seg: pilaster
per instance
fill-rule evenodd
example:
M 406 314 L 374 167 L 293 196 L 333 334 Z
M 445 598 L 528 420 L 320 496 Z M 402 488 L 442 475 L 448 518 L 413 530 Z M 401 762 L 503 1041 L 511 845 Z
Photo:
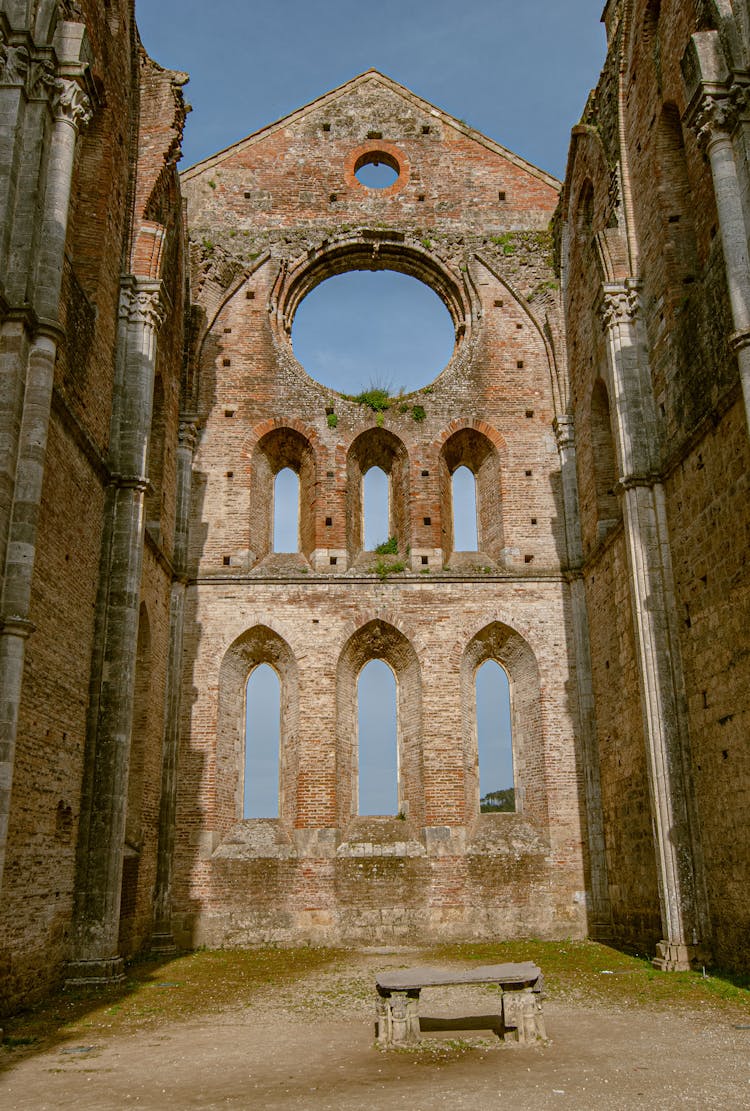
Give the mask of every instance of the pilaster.
M 77 861 L 72 958 L 68 971 L 69 982 L 102 982 L 122 976 L 122 961 L 117 952 L 125 827 L 144 532 L 144 502 L 148 481 L 146 470 L 153 397 L 157 333 L 164 316 L 159 283 L 128 277 L 122 280 L 117 392 L 112 425 L 110 468 L 112 473 L 102 554 Z
M 748 165 L 748 142 L 750 138 L 750 73 L 734 74 L 727 68 L 717 31 L 694 34 L 682 60 L 683 77 L 689 99 L 684 121 L 694 132 L 699 144 L 707 156 L 711 167 L 733 324 L 733 334 L 729 339 L 737 357 L 747 421 L 750 429 L 750 251 L 748 244 L 750 233 L 750 169 Z
M 176 811 L 182 677 L 182 666 L 188 529 L 190 505 L 193 457 L 197 440 L 197 427 L 194 418 L 185 415 L 180 423 L 177 456 L 177 505 L 174 554 L 175 576 L 170 597 L 170 633 L 167 669 L 165 724 L 163 747 L 157 858 L 157 873 L 154 900 L 154 927 L 151 945 L 152 952 L 169 953 L 175 950 L 171 921 L 171 895 Z
M 0 331 L 0 367 L 3 373 L 3 404 L 0 416 L 0 567 L 3 573 L 0 594 L 0 690 L 4 691 L 0 728 L 0 887 L 2 882 L 27 638 L 32 630 L 29 617 L 55 363 L 59 338 L 58 319 L 61 282 L 76 143 L 79 131 L 91 116 L 91 103 L 80 85 L 87 66 L 79 57 L 69 59 L 78 77 L 56 78 L 47 57 L 38 55 L 30 41 L 11 44 L 5 28 L 0 34 L 0 87 L 0 111 L 15 133 L 12 143 L 0 130 L 0 148 L 12 149 L 14 159 L 9 176 L 0 181 L 0 236 L 5 251 L 19 233 L 29 238 L 17 205 L 11 219 L 9 201 L 13 193 L 13 176 L 37 180 L 42 210 L 26 248 L 33 253 L 32 280 L 24 286 L 25 303 L 8 307 Z M 54 120 L 48 143 L 39 145 L 43 133 L 38 118 L 29 132 L 21 108 L 34 97 L 41 102 L 43 112 L 50 108 Z M 12 105 L 5 94 L 8 86 L 13 90 Z M 9 103 L 16 113 L 12 121 L 7 114 Z M 23 144 L 31 138 L 30 153 Z
M 614 402 L 612 408 L 613 433 L 617 450 L 636 645 L 636 653 L 646 747 L 654 841 L 664 941 L 660 942 L 654 963 L 665 970 L 688 968 L 705 934 L 705 911 L 697 872 L 699 856 L 696 831 L 691 821 L 690 782 L 683 680 L 676 628 L 670 548 L 663 490 L 656 469 L 656 439 L 647 352 L 642 331 L 638 282 L 605 285 L 601 311 L 607 336 L 609 393 Z
M 575 649 L 575 664 L 581 744 L 581 758 L 584 772 L 590 880 L 589 935 L 602 940 L 611 937 L 611 915 L 606 858 L 606 847 L 601 798 L 601 788 L 587 608 L 584 582 L 579 573 L 571 575 L 570 590 Z M 579 568 L 582 560 L 582 549 L 577 485 L 575 441 L 573 419 L 565 413 L 555 419 L 555 432 L 561 467 L 569 566 L 572 572 Z

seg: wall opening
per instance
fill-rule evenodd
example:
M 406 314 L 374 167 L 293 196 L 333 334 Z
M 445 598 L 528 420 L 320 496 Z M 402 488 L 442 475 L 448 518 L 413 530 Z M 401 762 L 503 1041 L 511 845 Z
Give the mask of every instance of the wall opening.
M 487 813 L 515 811 L 515 786 L 513 756 L 510 683 L 505 669 L 493 659 L 488 659 L 478 668 L 475 679 L 479 773 L 480 812 Z
M 388 188 L 396 182 L 400 175 L 400 168 L 396 159 L 385 151 L 370 151 L 360 156 L 355 163 L 354 172 L 358 181 L 367 188 L 376 189 Z
M 549 831 L 549 814 L 545 774 L 545 734 L 542 711 L 542 695 L 538 665 L 531 646 L 517 631 L 499 621 L 490 623 L 477 633 L 465 649 L 461 665 L 462 711 L 466 775 L 465 786 L 466 813 L 479 818 L 483 811 L 482 798 L 513 788 L 513 809 L 544 835 Z M 485 684 L 489 684 L 489 698 L 485 691 Z M 488 819 L 493 811 L 484 811 Z
M 336 680 L 336 776 L 337 804 L 336 825 L 344 831 L 359 814 L 398 815 L 405 819 L 405 831 L 423 826 L 425 809 L 422 760 L 421 672 L 415 651 L 404 635 L 388 622 L 373 618 L 350 637 L 339 657 Z M 371 797 L 368 792 L 382 779 L 391 795 Z M 380 738 L 370 745 L 367 732 L 371 724 L 381 729 Z M 376 762 L 374 773 L 369 754 L 374 750 Z
M 610 408 L 606 386 L 602 379 L 598 379 L 593 388 L 591 400 L 591 439 L 594 471 L 598 530 L 600 534 L 621 518 L 620 504 L 616 493 L 617 471 L 614 445 L 612 433 Z
M 245 690 L 245 746 L 243 808 L 243 818 L 279 818 L 280 758 L 281 687 L 278 675 L 269 664 L 261 664 L 252 671 L 248 678 Z
M 459 466 L 452 476 L 453 551 L 478 551 L 476 480 L 474 474 L 465 466 Z
M 280 426 L 261 438 L 254 448 L 251 459 L 249 549 L 256 560 L 263 559 L 272 552 L 300 552 L 309 558 L 315 546 L 316 464 L 314 452 L 310 441 L 296 429 Z
M 311 377 L 330 388 L 349 395 L 357 395 L 377 385 L 393 393 L 414 391 L 432 382 L 452 358 L 455 346 L 455 328 L 451 315 L 441 299 L 427 284 L 407 274 L 384 269 L 371 271 L 353 270 L 330 277 L 314 287 L 297 308 L 292 325 L 292 341 L 295 356 Z
M 281 553 L 299 552 L 299 477 L 292 469 L 286 467 L 277 473 L 274 483 L 273 551 Z
M 359 673 L 357 686 L 358 712 L 358 815 L 396 815 L 400 810 L 399 789 L 399 765 L 397 731 L 397 691 L 394 673 L 387 663 L 379 658 L 367 662 Z
M 500 461 L 495 445 L 486 435 L 472 428 L 465 428 L 453 434 L 444 444 L 440 457 L 440 488 L 443 550 L 446 558 L 451 558 L 464 552 L 479 552 L 489 559 L 502 560 L 503 534 Z M 464 527 L 471 519 L 473 513 L 477 537 L 467 536 Z M 459 470 L 469 471 L 469 478 L 459 474 L 454 487 L 454 476 Z M 472 479 L 475 485 L 473 502 L 470 489 Z M 473 547 L 460 547 L 468 541 L 473 541 Z
M 257 625 L 243 633 L 227 649 L 220 665 L 215 733 L 216 743 L 211 765 L 205 771 L 212 785 L 211 809 L 214 832 L 223 837 L 229 834 L 246 814 L 247 790 L 256 779 L 255 751 L 256 731 L 265 730 L 267 750 L 274 747 L 267 740 L 274 726 L 279 731 L 275 767 L 266 776 L 265 800 L 272 799 L 279 819 L 290 827 L 296 818 L 299 753 L 298 724 L 298 669 L 291 647 L 267 625 Z M 251 801 L 251 813 L 260 817 L 260 805 L 255 812 Z M 248 759 L 251 763 L 250 771 L 245 770 Z
M 682 302 L 686 292 L 685 287 L 693 282 L 698 269 L 696 240 L 692 214 L 692 198 L 687 168 L 687 162 L 679 110 L 673 103 L 667 103 L 663 107 L 656 132 L 656 155 L 655 164 L 662 221 L 661 235 L 666 273 L 666 285 L 670 292 L 673 306 Z
M 347 458 L 347 540 L 350 560 L 355 560 L 364 552 L 372 552 L 379 543 L 392 540 L 395 551 L 403 555 L 410 540 L 409 527 L 409 460 L 404 444 L 392 433 L 382 428 L 374 427 L 357 437 L 351 446 Z
M 363 529 L 365 550 L 372 551 L 390 538 L 390 500 L 388 475 L 379 467 L 373 466 L 365 474 L 363 480 Z

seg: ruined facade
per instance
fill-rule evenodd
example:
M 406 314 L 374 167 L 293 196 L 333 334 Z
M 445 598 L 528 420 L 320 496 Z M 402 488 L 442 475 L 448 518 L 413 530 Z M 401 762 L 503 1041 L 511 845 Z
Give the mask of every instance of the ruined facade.
M 748 633 L 748 406 L 750 402 L 750 79 L 747 5 L 726 0 L 609 0 L 607 64 L 573 137 L 564 185 L 373 70 L 177 177 L 185 75 L 161 70 L 141 49 L 129 1 L 62 3 L 5 0 L 0 7 L 0 367 L 0 552 L 3 568 L 0 638 L 0 985 L 8 1008 L 63 981 L 108 981 L 136 950 L 278 941 L 347 942 L 588 935 L 651 951 L 667 970 L 705 959 L 735 969 L 747 965 Z M 297 305 L 320 281 L 352 269 L 395 269 L 428 283 L 441 297 L 455 325 L 454 356 L 434 383 L 378 413 L 317 383 L 296 361 L 289 337 Z M 371 658 L 388 662 L 398 686 L 398 813 L 363 818 L 358 811 L 357 676 Z M 243 818 L 245 683 L 255 667 L 269 663 L 281 679 L 279 818 Z M 474 676 L 488 658 L 502 664 L 511 682 L 515 813 L 480 814 Z M 363 546 L 362 482 L 373 465 L 388 474 L 393 552 L 386 565 Z M 299 552 L 273 552 L 273 478 L 286 467 L 300 477 Z M 455 551 L 450 478 L 462 466 L 476 476 L 478 551 Z M 398 174 L 388 189 L 368 189 L 356 172 L 379 161 Z

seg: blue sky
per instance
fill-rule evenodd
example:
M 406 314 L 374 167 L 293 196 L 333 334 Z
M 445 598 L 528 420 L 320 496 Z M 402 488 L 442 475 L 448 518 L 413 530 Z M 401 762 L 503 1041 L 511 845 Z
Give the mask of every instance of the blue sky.
M 188 122 L 184 146 L 185 166 L 212 154 L 373 67 L 560 178 L 564 172 L 570 129 L 578 120 L 604 59 L 604 33 L 599 21 L 605 0 L 461 0 L 430 0 L 429 5 L 400 0 L 381 0 L 377 4 L 360 0 L 275 0 L 264 5 L 231 0 L 136 0 L 137 17 L 144 45 L 159 64 L 189 72 L 192 79 L 185 93 L 195 109 Z
M 137 18 L 145 47 L 158 63 L 191 74 L 185 95 L 194 108 L 185 131 L 183 168 L 224 148 L 373 67 L 557 177 L 564 176 L 570 130 L 579 119 L 604 60 L 605 40 L 600 18 L 604 0 L 431 0 L 427 5 L 395 0 L 365 3 L 361 0 L 273 0 L 263 5 L 234 0 L 137 0 Z M 300 307 L 293 331 L 294 351 L 309 373 L 333 388 L 354 394 L 376 380 L 409 391 L 429 383 L 444 366 L 451 353 L 450 320 L 435 294 L 402 275 L 354 273 L 321 284 Z M 269 750 L 252 788 L 256 812 L 274 813 L 278 791 L 277 744 L 278 704 L 274 678 L 264 669 L 255 679 L 260 689 L 247 723 Z M 507 784 L 509 769 L 500 734 L 507 716 L 507 697 L 492 691 L 491 668 L 481 672 L 477 711 L 489 747 L 483 761 L 482 792 Z M 387 758 L 370 766 L 365 806 L 391 808 L 393 770 Z M 392 679 L 385 665 L 372 668 L 371 691 L 363 695 L 365 706 L 382 707 Z M 363 730 L 372 725 L 375 749 L 389 747 L 376 733 L 393 729 L 393 715 L 380 715 L 373 709 L 364 713 Z

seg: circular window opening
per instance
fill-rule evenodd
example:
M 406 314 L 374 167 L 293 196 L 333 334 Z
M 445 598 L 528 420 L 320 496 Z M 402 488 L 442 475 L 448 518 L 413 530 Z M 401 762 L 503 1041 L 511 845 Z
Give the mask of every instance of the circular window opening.
M 358 181 L 367 188 L 376 189 L 384 189 L 394 184 L 400 176 L 400 167 L 396 159 L 391 154 L 381 151 L 370 151 L 360 156 L 355 163 L 354 172 Z
M 356 395 L 372 388 L 386 389 L 393 396 L 414 391 L 430 383 L 449 362 L 455 347 L 455 332 L 452 318 L 443 302 L 429 286 L 414 277 L 390 270 L 368 271 L 353 270 L 327 279 L 314 288 L 299 305 L 292 325 L 292 342 L 295 355 L 310 376 L 325 386 L 345 394 Z

